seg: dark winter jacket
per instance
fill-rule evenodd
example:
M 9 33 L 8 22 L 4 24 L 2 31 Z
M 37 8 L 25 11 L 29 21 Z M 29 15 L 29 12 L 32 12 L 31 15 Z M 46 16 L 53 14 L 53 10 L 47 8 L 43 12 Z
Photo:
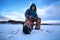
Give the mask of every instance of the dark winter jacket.
M 36 5 L 33 3 L 30 7 L 30 9 L 27 9 L 25 13 L 25 17 L 28 18 L 30 17 L 28 16 L 33 16 L 34 18 L 38 18 L 36 11 Z M 35 10 L 33 12 L 32 7 L 33 5 L 35 8 Z

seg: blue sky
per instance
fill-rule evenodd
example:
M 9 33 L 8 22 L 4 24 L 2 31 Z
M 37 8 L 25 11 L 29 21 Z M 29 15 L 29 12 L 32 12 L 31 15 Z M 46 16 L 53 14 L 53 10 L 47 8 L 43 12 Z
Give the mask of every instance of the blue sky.
M 36 4 L 37 8 L 37 13 L 39 17 L 43 20 L 60 20 L 60 0 L 0 0 L 0 16 L 2 16 L 6 17 L 10 19 L 19 20 L 25 20 L 25 18 L 24 14 L 26 10 L 27 9 L 28 9 L 31 4 L 34 3 Z

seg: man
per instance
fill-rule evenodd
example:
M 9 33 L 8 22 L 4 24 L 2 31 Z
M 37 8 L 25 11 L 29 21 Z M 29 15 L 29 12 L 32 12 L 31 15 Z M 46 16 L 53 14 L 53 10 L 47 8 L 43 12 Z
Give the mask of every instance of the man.
M 40 29 L 41 20 L 38 16 L 36 12 L 36 8 L 37 9 L 35 4 L 33 2 L 29 9 L 27 9 L 25 13 L 26 21 L 25 22 L 27 22 L 27 21 L 30 22 L 32 30 L 33 29 L 33 25 L 35 21 L 36 22 L 36 26 L 35 29 L 38 30 Z M 31 21 L 32 19 L 33 17 L 33 21 Z

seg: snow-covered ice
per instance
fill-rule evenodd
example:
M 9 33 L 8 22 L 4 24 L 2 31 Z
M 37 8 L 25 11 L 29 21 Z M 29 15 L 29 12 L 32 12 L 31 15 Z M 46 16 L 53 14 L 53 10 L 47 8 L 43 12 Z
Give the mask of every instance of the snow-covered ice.
M 41 30 L 32 30 L 31 34 L 29 34 L 25 35 L 22 31 L 23 25 L 19 24 L 0 24 L 0 40 L 60 40 L 60 25 L 41 25 Z

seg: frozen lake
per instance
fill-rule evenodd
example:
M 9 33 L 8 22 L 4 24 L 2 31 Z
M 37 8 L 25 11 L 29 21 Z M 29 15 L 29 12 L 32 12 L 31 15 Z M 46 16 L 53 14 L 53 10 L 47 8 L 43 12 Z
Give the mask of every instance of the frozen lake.
M 0 24 L 0 40 L 60 40 L 60 25 L 41 25 L 41 30 L 32 30 L 31 34 L 26 35 L 22 33 L 22 30 L 23 26 L 19 24 Z

